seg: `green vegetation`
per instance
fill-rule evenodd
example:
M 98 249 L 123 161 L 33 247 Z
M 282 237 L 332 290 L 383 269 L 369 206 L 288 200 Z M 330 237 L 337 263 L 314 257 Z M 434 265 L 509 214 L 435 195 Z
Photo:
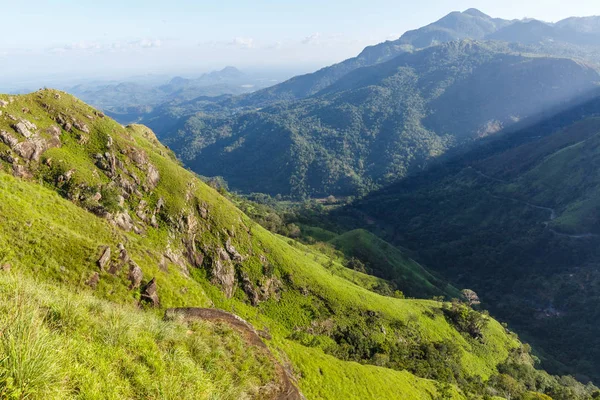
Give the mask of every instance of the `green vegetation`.
M 223 325 L 167 323 L 158 320 L 166 307 L 216 307 L 235 313 L 263 332 L 268 347 L 297 378 L 300 389 L 311 398 L 398 398 L 398 389 L 407 399 L 482 398 L 491 390 L 500 365 L 505 364 L 520 341 L 491 318 L 476 339 L 444 314 L 443 302 L 380 295 L 384 280 L 341 266 L 344 259 L 329 246 L 301 243 L 269 232 L 176 162 L 172 153 L 158 142 L 147 128 L 137 125 L 125 128 L 64 93 L 45 90 L 9 100 L 0 117 L 0 130 L 11 136 L 2 142 L 0 168 L 0 267 L 13 272 L 0 272 L 0 302 L 2 331 L 10 334 L 0 349 L 8 354 L 24 354 L 21 365 L 11 356 L 0 362 L 0 390 L 17 398 L 65 397 L 107 398 L 204 398 L 266 398 L 280 383 L 267 359 L 241 341 L 236 333 Z M 44 143 L 39 158 L 21 152 L 28 143 Z M 22 338 L 30 336 L 39 358 L 32 362 Z M 30 124 L 31 136 L 26 140 L 14 125 L 18 121 Z M 44 382 L 26 379 L 26 375 L 44 368 Z M 399 257 L 407 271 L 419 271 L 417 265 Z M 111 381 L 109 391 L 99 392 L 98 385 Z M 150 282 L 157 291 L 154 300 L 147 291 Z M 430 278 L 422 269 L 413 279 Z
M 143 312 L 131 306 L 123 306 L 101 300 L 85 292 L 73 292 L 70 288 L 47 285 L 21 275 L 3 272 L 0 278 L 0 323 L 2 330 L 0 341 L 0 397 L 7 399 L 64 399 L 68 398 L 105 399 L 178 399 L 182 398 L 237 399 L 247 396 L 260 398 L 268 394 L 274 373 L 272 363 L 265 355 L 246 346 L 245 342 L 228 326 L 203 322 L 188 324 L 173 322 L 164 322 L 153 313 Z
M 326 223 L 329 230 L 334 222 L 347 229 L 362 227 L 373 230 L 391 243 L 411 249 L 413 258 L 455 284 L 474 289 L 492 314 L 507 321 L 531 342 L 544 367 L 553 373 L 571 373 L 584 382 L 599 379 L 600 358 L 598 292 L 600 287 L 598 241 L 599 183 L 596 165 L 600 154 L 600 102 L 596 92 L 592 98 L 553 112 L 554 116 L 546 117 L 495 140 L 488 140 L 436 167 L 366 197 L 349 208 L 333 211 L 334 217 Z
M 196 112 L 181 119 L 172 126 L 158 131 L 160 136 L 191 169 L 203 175 L 224 177 L 232 188 L 247 193 L 256 192 L 289 195 L 299 198 L 335 195 L 361 195 L 424 168 L 448 150 L 473 139 L 491 135 L 514 123 L 517 115 L 523 118 L 578 96 L 596 86 L 599 74 L 592 68 L 571 60 L 546 57 L 514 50 L 505 44 L 464 40 L 400 55 L 386 62 L 354 70 L 309 98 L 235 112 L 229 109 L 209 112 Z M 467 91 L 472 95 L 462 96 Z

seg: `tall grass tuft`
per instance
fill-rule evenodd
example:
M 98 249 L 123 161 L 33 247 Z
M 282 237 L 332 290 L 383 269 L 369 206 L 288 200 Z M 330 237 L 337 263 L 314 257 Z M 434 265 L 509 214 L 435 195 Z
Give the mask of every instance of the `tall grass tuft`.
M 3 313 L 0 325 L 1 332 L 0 339 L 0 398 L 19 399 L 42 398 L 56 391 L 60 378 L 60 365 L 61 359 L 60 344 L 44 325 L 44 313 L 41 309 L 27 301 L 23 292 L 18 292 L 9 306 L 5 310 L 9 313 Z

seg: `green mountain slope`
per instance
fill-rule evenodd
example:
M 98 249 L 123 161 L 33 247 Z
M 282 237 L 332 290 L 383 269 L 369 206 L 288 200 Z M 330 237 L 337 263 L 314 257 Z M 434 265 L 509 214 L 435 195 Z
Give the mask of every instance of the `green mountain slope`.
M 328 242 L 334 246 L 349 257 L 353 257 L 364 263 L 367 270 L 371 275 L 375 275 L 393 283 L 408 296 L 425 296 L 430 297 L 442 295 L 451 298 L 461 298 L 460 292 L 434 276 L 422 266 L 407 256 L 401 251 L 365 230 L 354 230 L 338 236 Z
M 600 139 L 600 100 L 595 98 L 495 141 L 491 140 L 431 170 L 368 196 L 339 216 L 350 226 L 378 227 L 378 232 L 391 242 L 415 250 L 417 260 L 429 266 L 458 285 L 471 287 L 480 294 L 486 307 L 519 329 L 538 348 L 547 368 L 553 371 L 575 373 L 582 379 L 599 379 L 600 344 L 598 340 L 598 246 L 600 222 L 598 218 L 599 188 L 597 169 Z
M 259 347 L 240 354 L 241 336 L 226 326 L 205 322 L 159 323 L 157 319 L 168 307 L 215 307 L 236 313 L 257 328 L 273 355 L 297 381 L 307 398 L 394 398 L 417 399 L 482 397 L 486 393 L 506 393 L 500 366 L 516 363 L 533 375 L 548 376 L 535 370 L 520 342 L 497 322 L 462 305 L 423 300 L 404 300 L 382 296 L 359 286 L 329 267 L 328 256 L 315 254 L 299 244 L 262 229 L 219 194 L 178 165 L 170 151 L 161 145 L 147 128 L 138 125 L 125 128 L 65 93 L 46 90 L 23 96 L 0 96 L 0 153 L 0 262 L 4 270 L 0 279 L 3 332 L 35 326 L 47 342 L 39 342 L 45 353 L 49 342 L 70 343 L 74 346 L 44 355 L 44 361 L 53 366 L 51 379 L 37 387 L 18 372 L 32 363 L 22 358 L 17 365 L 5 362 L 10 351 L 27 354 L 29 341 L 21 336 L 1 336 L 0 390 L 31 390 L 31 399 L 50 396 L 77 397 L 83 393 L 102 397 L 90 377 L 116 383 L 106 398 L 169 398 L 173 392 L 177 398 L 277 398 L 282 382 Z M 32 319 L 22 323 L 11 318 L 10 306 L 20 307 Z M 548 388 L 519 386 L 519 391 L 568 387 L 547 376 Z M 189 383 L 193 376 L 206 377 L 201 382 Z M 177 378 L 163 380 L 166 369 Z M 346 270 L 347 278 L 361 273 Z M 210 351 L 224 349 L 217 356 Z
M 449 149 L 484 136 L 492 135 L 520 120 L 591 90 L 600 78 L 594 69 L 571 60 L 517 54 L 501 43 L 455 42 L 414 53 L 401 55 L 385 63 L 352 72 L 316 95 L 304 100 L 276 105 L 255 111 L 226 115 L 199 113 L 172 131 L 164 140 L 194 171 L 207 176 L 223 176 L 233 188 L 246 192 L 260 192 L 301 196 L 351 195 L 365 192 L 424 168 Z

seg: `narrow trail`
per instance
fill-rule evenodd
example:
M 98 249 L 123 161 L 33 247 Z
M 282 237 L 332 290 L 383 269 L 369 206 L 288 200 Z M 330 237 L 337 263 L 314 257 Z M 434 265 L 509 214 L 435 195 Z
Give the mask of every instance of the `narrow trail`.
M 186 320 L 198 320 L 227 323 L 229 325 L 240 333 L 248 345 L 255 346 L 266 354 L 272 361 L 279 379 L 279 385 L 278 390 L 268 400 L 306 400 L 294 383 L 294 377 L 276 358 L 260 337 L 259 333 L 247 322 L 238 316 L 219 309 L 203 308 L 172 308 L 165 311 L 165 319 L 170 320 L 180 317 Z
M 548 207 L 541 206 L 537 205 L 524 201 L 514 198 L 499 196 L 488 193 L 491 197 L 503 200 L 513 201 L 533 208 L 543 210 L 549 212 L 549 219 L 542 224 L 551 232 L 557 236 L 575 239 L 582 239 L 600 237 L 600 235 L 591 233 L 573 234 L 568 234 L 559 232 L 549 227 L 549 223 L 557 218 L 557 214 L 555 209 Z M 492 177 L 484 173 L 469 166 L 468 169 L 470 169 L 478 175 L 487 179 L 490 180 L 501 183 L 510 183 L 507 181 L 503 180 Z

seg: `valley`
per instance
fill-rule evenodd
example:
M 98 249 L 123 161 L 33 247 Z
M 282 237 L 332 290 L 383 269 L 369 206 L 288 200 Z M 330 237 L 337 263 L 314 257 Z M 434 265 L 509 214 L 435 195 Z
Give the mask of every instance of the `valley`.
M 375 25 L 363 6 L 360 21 L 371 21 L 369 30 L 306 34 L 290 15 L 343 29 L 345 12 L 358 6 L 344 3 L 333 19 L 325 9 L 314 15 L 315 5 L 272 4 L 232 10 L 220 4 L 151 5 L 113 17 L 114 3 L 65 11 L 70 16 L 96 10 L 95 18 L 69 19 L 69 30 L 57 28 L 35 38 L 48 47 L 29 48 L 25 39 L 16 52 L 0 39 L 0 58 L 10 56 L 26 76 L 42 65 L 62 76 L 78 69 L 98 78 L 81 79 L 73 72 L 73 83 L 20 94 L 0 94 L 0 399 L 215 399 L 306 400 L 318 399 L 463 400 L 592 400 L 600 398 L 600 89 L 600 16 L 542 19 L 491 16 L 476 9 L 439 13 L 445 17 L 371 45 L 384 38 L 382 14 Z M 117 38 L 108 30 L 137 34 L 134 21 L 157 38 Z M 309 73 L 292 75 L 340 54 L 346 59 Z M 397 19 L 414 28 L 420 16 L 403 11 Z M 58 45 L 63 37 L 82 37 L 74 44 Z M 80 33 L 83 22 L 90 27 L 88 39 Z M 213 72 L 181 74 L 166 71 L 200 71 Z M 251 38 L 243 32 L 261 26 Z

